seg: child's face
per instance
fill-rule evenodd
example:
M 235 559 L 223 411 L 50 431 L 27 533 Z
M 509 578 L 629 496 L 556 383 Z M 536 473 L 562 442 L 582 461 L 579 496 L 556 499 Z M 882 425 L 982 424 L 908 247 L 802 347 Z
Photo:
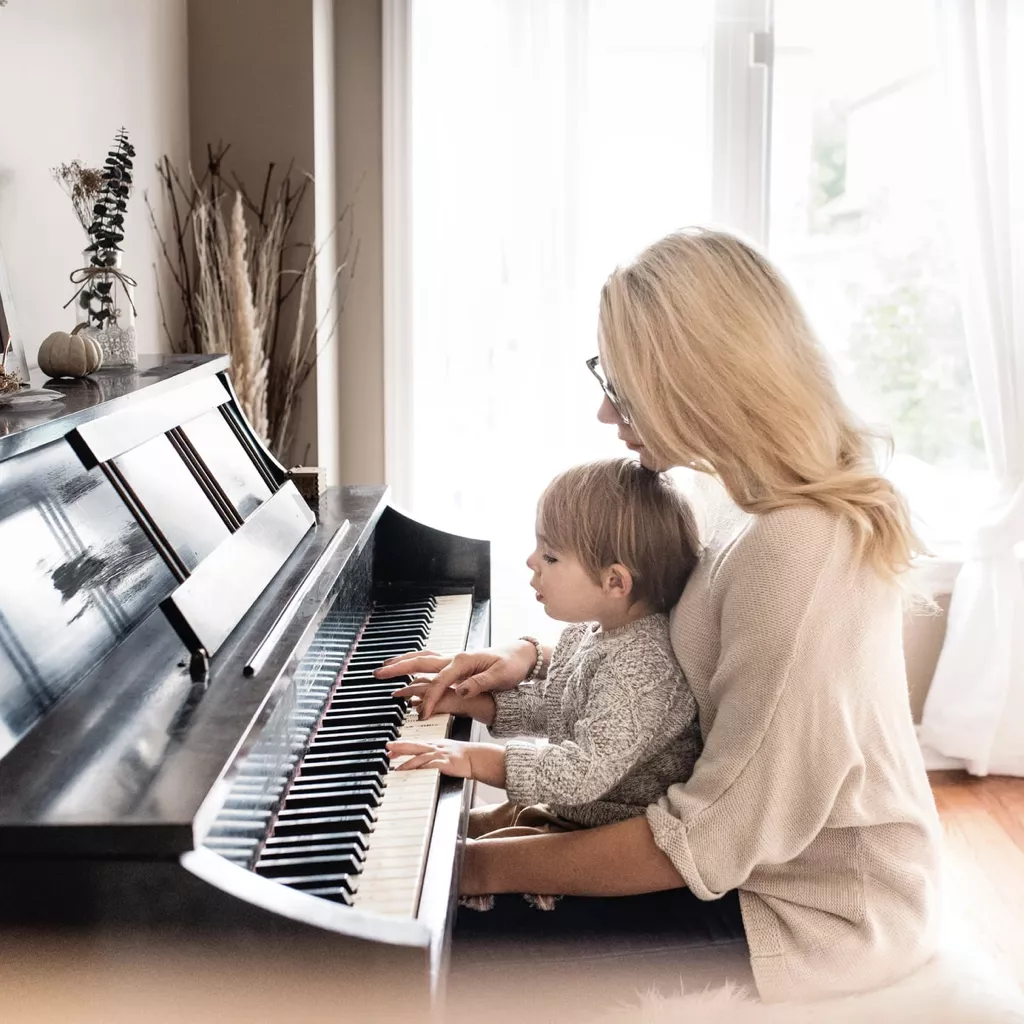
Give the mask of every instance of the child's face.
M 536 548 L 527 560 L 527 565 L 532 571 L 531 585 L 536 592 L 537 600 L 543 603 L 547 614 L 558 621 L 571 622 L 601 621 L 607 612 L 609 600 L 604 588 L 592 579 L 578 560 L 570 554 L 553 551 L 538 534 Z

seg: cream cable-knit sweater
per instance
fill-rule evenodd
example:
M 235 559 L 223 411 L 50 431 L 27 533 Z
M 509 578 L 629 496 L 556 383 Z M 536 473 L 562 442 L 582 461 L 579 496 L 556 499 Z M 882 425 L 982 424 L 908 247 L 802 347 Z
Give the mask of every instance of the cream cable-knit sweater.
M 706 550 L 671 618 L 673 648 L 697 700 L 705 748 L 689 781 L 673 786 L 647 813 L 655 839 L 696 896 L 709 900 L 738 887 L 755 980 L 763 1000 L 798 999 L 879 987 L 909 974 L 933 953 L 937 934 L 940 827 L 912 723 L 902 649 L 900 594 L 869 568 L 856 562 L 849 523 L 815 506 L 788 508 L 753 517 L 722 501 L 718 515 L 710 513 Z

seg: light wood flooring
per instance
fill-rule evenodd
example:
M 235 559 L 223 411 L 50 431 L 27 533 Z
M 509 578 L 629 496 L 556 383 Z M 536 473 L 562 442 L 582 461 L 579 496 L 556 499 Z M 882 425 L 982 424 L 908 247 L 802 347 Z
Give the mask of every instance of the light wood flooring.
M 976 778 L 961 772 L 932 772 L 929 777 L 946 834 L 947 880 L 951 905 L 974 934 L 974 938 L 1024 987 L 1024 779 L 1001 777 Z

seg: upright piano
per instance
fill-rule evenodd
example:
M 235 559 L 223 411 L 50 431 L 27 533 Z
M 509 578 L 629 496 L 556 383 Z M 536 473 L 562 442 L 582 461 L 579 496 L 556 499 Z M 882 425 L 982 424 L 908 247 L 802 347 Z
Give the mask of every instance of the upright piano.
M 417 648 L 453 651 L 487 643 L 489 635 L 489 544 L 440 532 L 398 513 L 383 487 L 330 488 L 313 508 L 247 423 L 229 384 L 226 356 L 176 356 L 144 360 L 137 370 L 46 384 L 65 396 L 48 407 L 0 412 L 0 927 L 193 939 L 198 936 L 313 951 L 354 982 L 382 970 L 414 992 L 436 993 L 443 979 L 468 807 L 469 784 L 427 771 L 394 774 L 383 749 L 395 737 L 468 736 L 468 723 L 441 715 L 423 723 L 373 672 L 390 655 Z

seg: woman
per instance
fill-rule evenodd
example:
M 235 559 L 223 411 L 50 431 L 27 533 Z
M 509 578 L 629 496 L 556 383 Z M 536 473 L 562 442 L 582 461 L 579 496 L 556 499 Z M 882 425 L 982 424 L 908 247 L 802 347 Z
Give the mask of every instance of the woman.
M 502 841 L 500 853 L 485 840 L 468 848 L 461 886 L 465 894 L 504 892 L 628 895 L 686 886 L 704 901 L 738 890 L 754 976 L 764 1000 L 806 998 L 879 987 L 908 974 L 930 957 L 935 945 L 940 828 L 911 721 L 902 649 L 900 577 L 919 548 L 904 503 L 873 465 L 870 442 L 841 402 L 822 351 L 789 288 L 765 258 L 731 235 L 696 229 L 667 236 L 609 278 L 600 297 L 600 363 L 608 375 L 598 419 L 618 427 L 618 435 L 650 469 L 689 465 L 716 479 L 722 500 L 708 510 L 704 554 L 672 615 L 672 646 L 697 699 L 705 747 L 690 781 L 673 786 L 643 817 L 591 830 Z M 538 652 L 529 641 L 453 657 L 407 655 L 379 674 L 440 672 L 433 682 L 407 688 L 423 695 L 426 715 L 450 684 L 468 693 L 513 687 L 533 672 Z

